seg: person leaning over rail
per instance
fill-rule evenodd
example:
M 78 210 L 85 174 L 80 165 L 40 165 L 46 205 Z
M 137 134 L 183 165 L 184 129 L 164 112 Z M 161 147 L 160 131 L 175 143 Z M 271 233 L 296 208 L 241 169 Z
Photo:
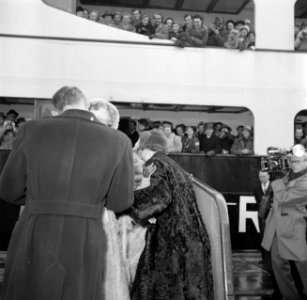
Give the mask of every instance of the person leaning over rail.
M 293 148 L 293 152 L 289 159 L 291 170 L 287 175 L 280 179 L 272 181 L 273 199 L 272 208 L 266 220 L 266 225 L 262 242 L 262 246 L 266 251 L 271 251 L 271 255 L 273 270 L 280 290 L 285 300 L 300 299 L 299 293 L 291 273 L 290 261 L 294 261 L 303 286 L 302 294 L 307 298 L 307 255 L 306 232 L 306 220 L 307 212 L 306 208 L 307 202 L 307 154 L 303 145 L 297 145 Z
M 190 174 L 186 173 L 180 166 L 165 154 L 167 143 L 166 139 L 162 132 L 157 130 L 153 130 L 141 133 L 137 148 L 138 154 L 144 162 L 144 176 L 150 179 L 150 185 L 142 189 L 135 191 L 135 200 L 131 210 L 131 217 L 139 224 L 148 223 L 149 219 L 156 218 L 156 223 L 147 225 L 146 244 L 139 261 L 131 293 L 131 300 L 156 300 L 160 299 L 177 300 L 191 299 L 204 300 L 214 300 L 210 242 L 208 234 L 197 206 L 196 197 L 191 180 Z

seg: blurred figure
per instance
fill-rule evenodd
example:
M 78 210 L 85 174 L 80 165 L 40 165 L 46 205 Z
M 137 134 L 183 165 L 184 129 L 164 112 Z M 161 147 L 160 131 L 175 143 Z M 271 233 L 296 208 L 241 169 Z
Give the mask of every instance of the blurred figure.
M 250 155 L 254 154 L 253 146 L 254 148 L 253 139 L 251 133 L 252 131 L 250 126 L 244 126 L 242 134 L 242 137 L 240 138 L 235 139 L 233 144 L 231 148 L 231 154 L 244 155 Z
M 302 128 L 296 128 L 295 131 L 295 136 L 294 145 L 299 144 L 301 143 L 303 135 L 303 131 Z
M 182 31 L 185 32 L 186 32 L 187 29 L 191 29 L 193 25 L 192 15 L 188 14 L 187 13 L 184 17 L 184 25 L 182 27 Z
M 226 125 L 222 125 L 220 132 L 219 139 L 222 151 L 221 153 L 224 154 L 230 154 L 231 148 L 234 141 L 234 137 L 231 133 L 231 129 L 230 127 Z
M 163 132 L 166 138 L 167 143 L 166 152 L 167 153 L 172 153 L 181 152 L 182 148 L 182 144 L 181 137 L 177 136 L 172 132 L 173 128 L 173 124 L 170 122 L 165 122 L 167 121 L 163 122 Z
M 150 121 L 148 119 L 142 118 L 143 119 L 139 119 L 138 122 L 138 130 L 139 132 L 151 130 L 152 129 L 151 126 Z
M 97 22 L 98 20 L 99 12 L 96 10 L 92 10 L 89 15 L 89 19 L 90 21 Z
M 85 18 L 84 9 L 82 7 L 78 6 L 76 10 L 76 14 L 78 17 Z
M 141 20 L 136 26 L 136 33 L 138 33 L 149 37 L 155 34 L 155 30 L 154 26 L 150 23 L 150 20 L 148 15 L 142 15 Z
M 153 25 L 155 29 L 155 34 L 151 36 L 151 38 L 164 39 L 168 39 L 169 37 L 169 30 L 168 26 L 163 23 L 163 17 L 161 14 L 157 13 L 153 15 Z
M 131 32 L 135 32 L 135 28 L 131 23 L 131 17 L 129 13 L 123 13 L 122 15 L 122 19 L 121 23 L 118 28 L 122 29 L 123 30 Z
M 15 137 L 15 133 L 16 131 L 12 128 L 10 129 L 5 130 L 0 140 L 0 149 L 5 150 L 11 150 L 13 146 L 13 144 Z
M 226 41 L 227 41 L 228 33 L 225 27 L 224 20 L 222 17 L 216 17 L 214 23 L 209 26 L 209 33 L 207 45 L 210 46 L 223 47 Z
M 199 124 L 197 126 L 197 136 L 200 141 L 201 137 L 205 135 L 205 123 L 203 122 L 199 122 Z
M 186 128 L 187 127 L 183 124 L 178 124 L 175 129 L 176 135 L 181 137 L 181 138 L 185 136 Z
M 243 125 L 239 125 L 239 127 L 238 125 L 236 129 L 237 131 L 237 136 L 236 134 L 235 139 L 240 138 L 241 138 L 243 134 L 244 126 Z
M 122 16 L 120 12 L 116 12 L 114 15 L 113 20 L 113 27 L 117 28 L 121 28 L 120 27 L 122 20 Z
M 185 153 L 199 153 L 200 149 L 200 144 L 198 139 L 195 135 L 195 132 L 193 127 L 191 126 L 187 126 L 186 129 L 186 135 L 182 137 L 182 145 L 183 143 L 182 152 Z
M 136 129 L 137 127 L 137 122 L 134 120 L 129 120 L 129 130 L 128 137 L 130 138 L 132 145 L 132 147 L 134 147 L 139 138 L 139 134 Z
M 243 20 L 238 20 L 237 22 L 236 20 L 235 26 L 235 30 L 240 31 L 240 30 L 245 24 Z
M 208 29 L 202 25 L 203 23 L 203 19 L 200 15 L 196 15 L 194 16 L 193 17 L 193 24 L 192 28 L 186 30 L 187 41 L 187 45 L 189 46 L 200 47 L 205 47 L 207 43 L 208 39 Z
M 6 115 L 6 119 L 7 121 L 11 121 L 15 122 L 19 114 L 20 113 L 18 113 L 14 110 L 12 109 L 8 111 Z
M 114 129 L 117 129 L 119 124 L 120 116 L 119 118 L 119 113 L 116 107 L 111 103 L 107 100 L 100 98 L 95 98 L 90 100 L 90 104 L 89 111 L 91 111 L 96 117 L 100 122 Z
M 164 22 L 168 27 L 169 33 L 171 31 L 172 27 L 172 26 L 174 23 L 175 22 L 173 18 L 169 17 L 167 18 L 166 18 Z
M 132 13 L 131 22 L 131 26 L 132 24 L 135 28 L 141 21 L 141 17 L 142 15 L 140 9 L 136 8 L 134 8 L 133 10 L 132 8 L 131 15 Z
M 205 130 L 205 134 L 199 137 L 200 147 L 200 152 L 205 154 L 209 156 L 213 156 L 220 153 L 221 152 L 221 148 L 220 144 L 219 139 L 218 137 L 214 135 L 214 130 L 213 123 L 207 123 Z
M 257 49 L 255 47 L 255 33 L 251 31 L 249 33 L 248 31 L 246 38 L 245 37 L 243 41 L 239 46 L 240 50 L 250 49 L 253 50 Z
M 306 51 L 307 49 L 307 24 L 302 22 L 300 30 L 296 37 L 294 45 L 295 45 L 295 50 L 300 51 Z
M 233 29 L 229 32 L 227 40 L 224 45 L 225 48 L 232 49 L 238 49 L 239 45 L 239 31 L 235 29 Z
M 106 11 L 102 16 L 103 20 L 103 24 L 110 26 L 114 26 L 113 18 L 114 14 L 112 12 Z

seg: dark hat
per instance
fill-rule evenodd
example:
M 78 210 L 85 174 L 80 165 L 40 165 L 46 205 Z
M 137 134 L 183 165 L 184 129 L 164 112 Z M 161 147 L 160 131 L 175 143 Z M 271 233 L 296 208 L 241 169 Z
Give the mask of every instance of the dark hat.
M 173 128 L 173 123 L 168 121 L 164 121 L 163 124 L 163 126 L 168 126 L 172 128 Z
M 12 114 L 16 116 L 16 117 L 20 114 L 16 112 L 16 111 L 12 109 L 8 111 L 6 115 L 12 115 Z
M 105 18 L 107 16 L 111 16 L 113 19 L 114 13 L 109 11 L 105 11 L 103 15 L 102 13 L 102 17 Z
M 153 130 L 149 131 L 145 131 L 140 133 L 139 142 L 139 149 L 148 149 L 154 151 L 164 152 L 165 151 L 167 146 L 167 142 L 166 138 L 162 132 L 158 130 Z

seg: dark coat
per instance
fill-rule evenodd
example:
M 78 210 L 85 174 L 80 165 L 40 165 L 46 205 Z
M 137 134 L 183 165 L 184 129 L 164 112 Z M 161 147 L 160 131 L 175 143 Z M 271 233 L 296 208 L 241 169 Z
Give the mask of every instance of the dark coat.
M 258 206 L 258 208 L 260 204 L 263 196 L 268 196 L 272 191 L 271 183 L 269 183 L 269 185 L 265 193 L 263 191 L 261 183 L 259 182 L 255 187 L 254 191 L 254 195 Z
M 135 202 L 132 208 L 132 217 L 138 222 L 146 222 L 150 217 L 155 217 L 158 221 L 153 225 L 149 225 L 146 235 L 146 245 L 140 258 L 131 294 L 133 300 L 155 300 L 159 299 L 178 300 L 192 299 L 213 300 L 213 285 L 211 265 L 211 259 L 209 238 L 205 226 L 202 221 L 196 202 L 196 197 L 188 174 L 173 160 L 161 153 L 156 153 L 146 164 L 154 171 L 151 176 L 149 187 L 135 192 Z
M 198 153 L 200 151 L 199 148 L 200 144 L 198 138 L 195 136 L 194 136 L 190 139 L 189 140 L 188 136 L 183 136 L 182 139 L 182 146 L 183 144 L 182 151 L 184 153 Z
M 0 196 L 8 202 L 19 204 L 25 203 L 25 210 L 16 225 L 9 248 L 3 288 L 3 300 L 88 300 L 103 300 L 103 286 L 105 247 L 106 243 L 102 223 L 101 213 L 104 205 L 117 213 L 126 209 L 133 203 L 133 166 L 131 142 L 124 134 L 95 121 L 94 115 L 89 112 L 80 110 L 69 110 L 57 117 L 31 121 L 25 124 L 18 134 L 12 151 L 0 179 Z
M 137 33 L 147 36 L 150 36 L 155 34 L 155 28 L 152 24 L 148 23 L 146 26 L 141 23 L 139 23 L 135 26 L 136 32 Z
M 220 142 L 218 137 L 213 134 L 212 135 L 209 139 L 206 135 L 200 135 L 199 137 L 200 147 L 200 151 L 203 151 L 205 154 L 210 151 L 214 151 L 215 154 L 217 154 L 221 153 L 221 147 Z

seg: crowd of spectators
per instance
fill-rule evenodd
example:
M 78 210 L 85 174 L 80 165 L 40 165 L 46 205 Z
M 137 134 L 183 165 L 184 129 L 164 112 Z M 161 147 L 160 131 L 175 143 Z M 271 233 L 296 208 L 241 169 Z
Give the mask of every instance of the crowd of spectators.
M 187 46 L 200 47 L 211 46 L 242 50 L 247 49 L 255 49 L 255 36 L 254 27 L 250 20 L 247 19 L 234 21 L 230 20 L 225 21 L 222 17 L 216 17 L 212 24 L 206 25 L 202 16 L 198 14 L 194 15 L 186 14 L 183 20 L 176 20 L 170 17 L 165 17 L 160 13 L 155 13 L 152 17 L 147 14 L 142 14 L 139 8 L 132 9 L 131 13 L 125 12 L 111 12 L 107 11 L 102 14 L 97 10 L 88 11 L 87 9 L 79 6 L 76 12 L 77 16 L 88 19 L 91 21 L 96 22 L 124 30 L 147 36 L 151 39 L 168 39 L 174 42 L 175 46 L 183 47 Z
M 162 131 L 167 139 L 167 153 L 202 153 L 208 156 L 212 156 L 220 154 L 226 155 L 230 154 L 239 155 L 250 155 L 254 154 L 253 146 L 253 132 L 251 127 L 241 125 L 237 127 L 237 134 L 233 136 L 231 127 L 220 122 L 212 123 L 207 123 L 201 122 L 196 126 L 187 125 L 183 124 L 179 124 L 174 128 L 172 123 L 168 121 L 163 122 L 159 121 L 152 122 L 147 119 L 141 119 L 137 121 L 135 120 L 129 120 L 129 128 L 127 134 L 131 140 L 133 146 L 138 142 L 139 132 L 153 129 Z
M 12 149 L 13 142 L 17 133 L 17 132 L 22 125 L 26 122 L 25 118 L 21 117 L 17 117 L 20 115 L 14 110 L 9 110 L 6 114 L 2 112 L 0 112 L 0 149 L 5 150 L 3 149 L 8 150 Z
M 294 38 L 295 42 L 295 50 L 302 51 L 307 51 L 307 23 L 303 22 L 300 24 L 296 23 L 295 26 Z

